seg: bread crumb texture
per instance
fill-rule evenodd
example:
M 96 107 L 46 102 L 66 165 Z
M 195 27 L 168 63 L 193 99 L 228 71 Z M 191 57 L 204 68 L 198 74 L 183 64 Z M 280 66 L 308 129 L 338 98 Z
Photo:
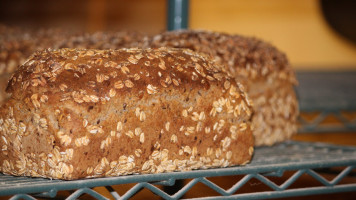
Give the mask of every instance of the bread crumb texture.
M 251 103 L 241 85 L 228 75 L 222 72 L 221 68 L 204 56 L 186 49 L 160 48 L 155 49 L 87 50 L 71 49 L 47 50 L 35 53 L 16 71 L 9 82 L 7 90 L 12 96 L 0 109 L 0 171 L 6 174 L 71 180 L 71 179 L 167 172 L 234 166 L 248 163 L 253 153 L 253 138 L 251 128 Z

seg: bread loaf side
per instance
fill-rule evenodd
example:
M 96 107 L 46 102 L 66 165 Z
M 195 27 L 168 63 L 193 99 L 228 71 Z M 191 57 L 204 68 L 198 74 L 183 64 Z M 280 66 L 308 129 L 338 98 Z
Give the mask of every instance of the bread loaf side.
M 219 63 L 223 71 L 230 74 L 243 84 L 249 96 L 254 103 L 254 114 L 252 119 L 252 123 L 254 127 L 255 145 L 259 146 L 270 145 L 287 140 L 297 132 L 297 117 L 299 113 L 298 102 L 293 88 L 297 83 L 293 68 L 291 67 L 285 54 L 280 51 L 272 45 L 259 39 L 230 34 L 199 30 L 184 30 L 182 31 L 174 31 L 161 33 L 145 41 L 145 47 L 161 47 L 188 48 L 211 57 L 215 62 Z

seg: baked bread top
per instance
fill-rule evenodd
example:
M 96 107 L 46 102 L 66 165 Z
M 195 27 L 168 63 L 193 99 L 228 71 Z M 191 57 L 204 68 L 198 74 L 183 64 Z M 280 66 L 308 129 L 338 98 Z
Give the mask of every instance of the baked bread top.
M 10 80 L 6 91 L 12 94 L 12 99 L 19 99 L 30 98 L 34 106 L 40 106 L 41 102 L 51 102 L 72 100 L 78 103 L 95 103 L 99 102 L 104 104 L 116 95 L 124 95 L 129 92 L 143 95 L 143 93 L 152 94 L 156 93 L 163 88 L 171 86 L 179 88 L 181 84 L 188 85 L 192 88 L 209 88 L 211 84 L 218 84 L 222 83 L 225 89 L 230 91 L 230 95 L 242 95 L 245 102 L 247 111 L 251 114 L 249 99 L 238 82 L 238 87 L 230 87 L 235 80 L 221 71 L 219 67 L 208 59 L 199 54 L 187 49 L 160 48 L 158 49 L 146 49 L 96 50 L 73 49 L 47 50 L 33 54 L 14 74 Z
M 97 49 L 113 49 L 135 47 L 141 46 L 137 41 L 141 41 L 144 36 L 138 32 L 128 31 L 111 31 L 88 33 L 76 29 L 66 28 L 48 28 L 34 29 L 28 28 L 7 26 L 0 24 L 0 74 L 12 73 L 16 70 L 18 66 L 22 65 L 27 58 L 35 52 L 44 50 L 48 48 L 56 49 L 63 48 L 74 48 Z
M 297 83 L 293 70 L 291 67 L 285 54 L 280 51 L 270 44 L 261 40 L 255 38 L 216 32 L 199 30 L 181 30 L 177 31 L 165 32 L 155 36 L 151 39 L 145 42 L 145 47 L 159 47 L 164 46 L 178 48 L 186 48 L 206 54 L 210 56 L 224 67 L 226 71 L 230 73 L 234 76 L 252 79 L 259 78 L 266 78 L 271 75 L 272 75 L 283 80 L 287 80 L 294 84 Z

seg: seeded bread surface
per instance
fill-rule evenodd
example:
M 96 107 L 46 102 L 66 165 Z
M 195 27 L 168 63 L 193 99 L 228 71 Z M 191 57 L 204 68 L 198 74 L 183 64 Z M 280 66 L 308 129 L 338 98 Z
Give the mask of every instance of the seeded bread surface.
M 242 165 L 248 163 L 253 153 L 253 138 L 250 125 L 251 111 L 251 104 L 240 84 L 224 73 L 213 63 L 202 56 L 189 50 L 162 48 L 158 49 L 86 50 L 71 49 L 49 50 L 36 53 L 27 60 L 14 74 L 6 90 L 11 93 L 11 97 L 0 109 L 0 145 L 2 149 L 0 156 L 0 171 L 6 174 L 63 179 L 73 179 L 124 175 L 138 173 L 157 173 Z
M 0 74 L 12 74 L 19 66 L 23 64 L 30 55 L 37 51 L 42 51 L 49 48 L 53 49 L 66 48 L 102 49 L 116 49 L 140 46 L 137 41 L 141 41 L 144 36 L 138 32 L 122 31 L 112 31 L 88 33 L 78 30 L 54 28 L 49 28 L 35 29 L 12 26 L 8 26 L 0 24 Z
M 209 56 L 223 67 L 223 70 L 233 76 L 242 83 L 253 102 L 254 114 L 252 119 L 252 123 L 254 128 L 253 133 L 255 137 L 255 145 L 259 146 L 270 145 L 287 140 L 297 132 L 297 117 L 299 113 L 298 102 L 293 88 L 297 83 L 294 71 L 287 59 L 286 55 L 270 44 L 259 39 L 237 35 L 199 30 L 185 30 L 179 31 L 164 32 L 146 40 L 144 46 L 149 47 L 159 47 L 164 46 L 178 48 L 187 48 Z
M 6 87 L 8 79 L 15 71 L 19 66 L 23 64 L 30 55 L 37 51 L 42 51 L 49 48 L 55 49 L 64 48 L 104 49 L 115 49 L 133 47 L 139 46 L 138 41 L 141 41 L 143 37 L 139 32 L 125 31 L 112 31 L 88 33 L 73 29 L 55 28 L 49 28 L 35 29 L 12 26 L 8 26 L 0 24 L 0 99 L 0 103 L 10 96 L 2 88 Z

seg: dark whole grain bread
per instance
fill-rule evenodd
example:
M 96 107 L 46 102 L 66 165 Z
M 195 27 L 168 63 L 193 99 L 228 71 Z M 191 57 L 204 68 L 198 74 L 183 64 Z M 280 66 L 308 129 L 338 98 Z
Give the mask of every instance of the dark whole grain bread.
M 59 28 L 44 28 L 38 29 L 13 26 L 7 26 L 0 23 L 0 74 L 11 74 L 16 70 L 18 66 L 22 65 L 26 59 L 36 51 L 42 51 L 49 48 L 53 49 L 66 48 L 102 49 L 114 49 L 134 47 L 140 46 L 139 41 L 143 40 L 144 36 L 140 33 L 131 31 L 103 31 L 91 33 L 84 32 L 80 30 Z
M 199 54 L 183 49 L 160 48 L 156 49 L 87 50 L 70 49 L 48 50 L 35 53 L 14 73 L 6 89 L 12 96 L 0 109 L 0 145 L 2 149 L 0 156 L 0 171 L 6 174 L 61 179 L 73 179 L 124 175 L 136 173 L 157 173 L 242 165 L 248 163 L 253 153 L 253 138 L 250 125 L 251 109 L 250 102 L 240 84 L 226 74 L 221 72 L 215 64 Z
M 76 29 L 52 28 L 43 28 L 39 29 L 10 26 L 0 24 L 0 89 L 1 89 L 7 86 L 3 83 L 7 83 L 8 79 L 17 68 L 25 62 L 28 57 L 37 51 L 42 51 L 49 48 L 53 49 L 66 48 L 102 49 L 114 49 L 134 47 L 139 46 L 138 41 L 141 41 L 144 36 L 138 32 L 128 31 L 111 31 L 88 33 Z M 0 103 L 9 97 L 9 96 L 4 90 L 0 90 Z
M 294 87 L 297 83 L 293 68 L 291 67 L 285 54 L 280 51 L 272 45 L 259 39 L 237 35 L 209 31 L 197 30 L 181 30 L 161 33 L 145 41 L 145 47 L 161 47 L 188 48 L 194 51 L 205 54 L 210 57 L 222 66 L 224 71 L 235 77 L 238 81 L 242 83 L 253 103 L 254 114 L 252 119 L 252 123 L 254 128 L 253 133 L 255 137 L 255 145 L 260 146 L 267 145 L 269 146 L 288 139 L 297 132 L 297 117 L 299 113 L 298 102 L 295 94 Z

